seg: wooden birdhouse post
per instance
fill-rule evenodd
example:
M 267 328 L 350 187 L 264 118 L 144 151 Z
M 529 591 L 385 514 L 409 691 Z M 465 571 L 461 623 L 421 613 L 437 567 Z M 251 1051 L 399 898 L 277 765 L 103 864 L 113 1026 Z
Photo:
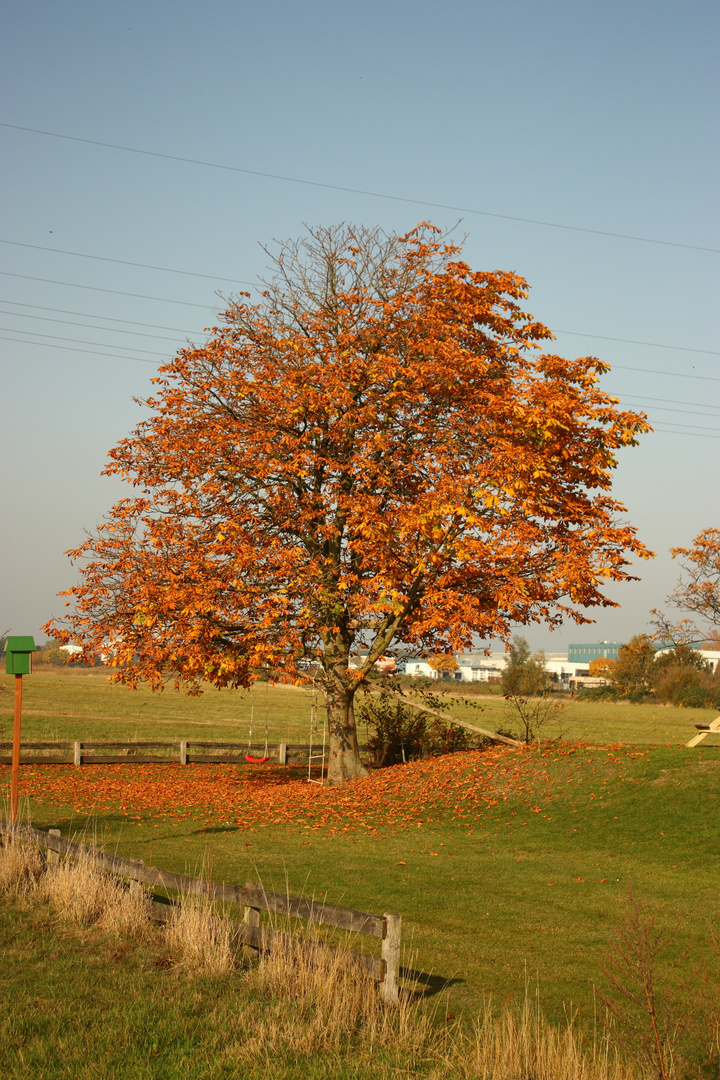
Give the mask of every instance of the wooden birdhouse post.
M 10 824 L 17 825 L 20 748 L 22 700 L 22 675 L 32 673 L 32 655 L 35 650 L 34 639 L 30 636 L 9 636 L 6 640 L 6 672 L 15 675 L 13 744 L 11 780 Z

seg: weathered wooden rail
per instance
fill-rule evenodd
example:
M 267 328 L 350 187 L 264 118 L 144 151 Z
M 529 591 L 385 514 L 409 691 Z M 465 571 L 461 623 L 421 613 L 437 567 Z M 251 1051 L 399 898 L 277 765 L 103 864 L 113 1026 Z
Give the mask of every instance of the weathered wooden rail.
M 186 740 L 121 741 L 84 741 L 22 742 L 20 764 L 73 764 L 77 766 L 89 764 L 129 763 L 136 764 L 150 763 L 211 764 L 244 762 L 248 749 L 247 743 Z M 309 744 L 281 742 L 267 746 L 267 757 L 281 764 L 288 764 L 291 759 L 307 759 L 311 749 Z M 0 742 L 0 764 L 11 764 L 12 742 Z M 256 747 L 254 752 L 257 756 L 260 752 Z M 359 750 L 366 751 L 365 745 Z M 261 753 L 265 756 L 263 747 Z
M 268 952 L 281 945 L 316 955 L 322 952 L 335 953 L 337 949 L 320 942 L 305 942 L 261 924 L 261 911 L 294 917 L 311 924 L 330 926 L 356 934 L 378 938 L 381 942 L 381 957 L 347 951 L 347 962 L 368 973 L 378 985 L 383 1000 L 397 1002 L 400 962 L 402 917 L 394 912 L 379 916 L 319 901 L 266 891 L 260 883 L 251 882 L 243 886 L 190 877 L 146 865 L 140 860 L 128 860 L 61 836 L 58 830 L 41 831 L 28 827 L 13 827 L 8 821 L 0 820 L 0 834 L 11 834 L 59 856 L 81 859 L 127 880 L 176 892 L 181 896 L 194 895 L 229 904 L 241 905 L 245 908 L 243 923 L 238 925 L 237 940 L 262 952 Z M 151 896 L 148 902 L 148 914 L 157 921 L 168 921 L 175 904 L 164 903 Z

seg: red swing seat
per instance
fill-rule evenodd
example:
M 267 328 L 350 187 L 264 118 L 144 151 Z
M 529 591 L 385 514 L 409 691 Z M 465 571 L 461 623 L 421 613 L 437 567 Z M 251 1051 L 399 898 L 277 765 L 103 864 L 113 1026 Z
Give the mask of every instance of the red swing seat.
M 250 763 L 255 764 L 262 764 L 270 761 L 270 756 L 257 757 L 250 754 L 245 754 L 245 760 Z

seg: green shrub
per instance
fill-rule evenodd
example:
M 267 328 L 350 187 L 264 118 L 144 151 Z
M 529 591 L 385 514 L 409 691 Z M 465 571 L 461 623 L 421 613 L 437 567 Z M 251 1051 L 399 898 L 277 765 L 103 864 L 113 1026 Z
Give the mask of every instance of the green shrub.
M 673 701 L 674 704 L 691 708 L 720 708 L 720 688 L 716 687 L 700 686 L 692 686 L 686 688 L 677 694 Z
M 420 758 L 434 756 L 476 748 L 492 741 L 478 738 L 466 730 L 414 709 L 386 695 L 365 700 L 358 713 L 359 720 L 367 725 L 368 731 L 367 745 L 372 765 L 378 768 L 387 767 Z
M 583 688 L 578 695 L 578 699 L 584 701 L 617 701 L 621 699 L 613 685 L 602 685 L 600 686 Z

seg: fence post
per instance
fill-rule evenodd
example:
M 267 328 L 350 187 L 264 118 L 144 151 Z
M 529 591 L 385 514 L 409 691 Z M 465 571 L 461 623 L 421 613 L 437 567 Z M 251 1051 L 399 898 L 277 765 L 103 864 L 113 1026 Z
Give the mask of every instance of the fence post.
M 131 879 L 129 882 L 129 889 L 130 893 L 141 898 L 146 898 L 145 891 L 141 882 Z M 144 860 L 139 859 L 132 860 L 139 865 L 144 865 Z
M 74 741 L 74 766 L 82 766 L 82 743 L 79 741 Z
M 260 928 L 260 909 L 247 906 L 244 907 L 243 923 L 249 927 Z M 250 889 L 257 889 L 262 887 L 258 882 L 246 882 L 245 888 Z M 259 955 L 260 950 L 257 946 L 249 946 L 255 949 Z
M 183 766 L 187 765 L 187 740 L 180 740 L 180 764 Z
M 381 954 L 385 964 L 384 978 L 380 984 L 380 994 L 384 1001 L 391 1002 L 398 1002 L 398 985 L 397 981 L 399 973 L 402 917 L 397 914 L 385 913 L 386 927 L 384 936 L 382 940 L 382 949 Z
M 60 859 L 60 854 L 48 848 L 46 851 L 46 861 L 47 865 L 53 865 L 59 863 Z M 58 829 L 48 829 L 48 835 L 53 836 L 60 836 L 62 832 Z
M 279 745 L 279 765 L 287 765 L 287 744 L 282 741 Z

